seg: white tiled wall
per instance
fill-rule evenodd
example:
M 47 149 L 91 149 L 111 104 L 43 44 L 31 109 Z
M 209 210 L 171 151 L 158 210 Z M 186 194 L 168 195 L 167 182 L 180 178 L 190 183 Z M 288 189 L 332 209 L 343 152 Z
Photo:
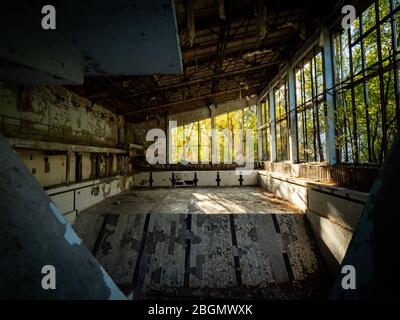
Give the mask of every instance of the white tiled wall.
M 176 181 L 193 180 L 196 172 L 198 181 L 196 186 L 217 186 L 217 171 L 175 171 L 174 176 Z M 239 182 L 240 175 L 234 170 L 227 170 L 225 171 L 219 171 L 220 182 L 220 186 L 240 186 L 240 180 Z M 160 172 L 152 172 L 153 182 L 153 187 L 167 187 L 172 186 L 171 179 L 173 171 L 164 171 Z M 150 185 L 149 180 L 150 172 L 141 172 L 133 174 L 133 182 L 135 187 L 149 187 Z M 248 175 L 242 175 L 242 185 L 258 185 L 258 171 L 254 171 Z
M 99 180 L 93 180 L 75 184 L 68 186 L 64 186 L 47 190 L 47 192 L 53 201 L 64 215 L 69 214 L 72 212 L 76 213 L 100 202 L 107 198 L 119 194 L 122 190 L 122 177 L 118 177 L 102 182 Z M 133 177 L 125 177 L 126 182 L 125 189 L 128 189 L 133 183 Z

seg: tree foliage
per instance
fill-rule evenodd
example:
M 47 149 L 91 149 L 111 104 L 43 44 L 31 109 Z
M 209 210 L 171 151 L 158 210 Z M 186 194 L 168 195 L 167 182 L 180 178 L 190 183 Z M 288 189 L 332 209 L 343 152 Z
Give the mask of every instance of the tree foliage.
M 340 160 L 346 162 L 382 163 L 393 142 L 397 130 L 395 90 L 395 56 L 397 48 L 393 48 L 393 39 L 398 37 L 399 13 L 390 13 L 390 0 L 380 0 L 370 6 L 358 17 L 349 30 L 344 30 L 334 38 L 335 54 L 335 72 L 337 104 L 336 116 L 337 130 L 336 142 L 339 153 Z M 392 27 L 392 14 L 395 28 Z

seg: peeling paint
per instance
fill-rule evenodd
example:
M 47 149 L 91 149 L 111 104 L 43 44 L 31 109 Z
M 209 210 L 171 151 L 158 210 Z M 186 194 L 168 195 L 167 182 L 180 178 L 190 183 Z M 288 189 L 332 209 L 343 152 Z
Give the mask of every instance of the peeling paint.
M 29 108 L 18 109 L 21 101 L 18 97 L 18 91 L 7 87 L 0 87 L 0 114 L 11 118 L 5 118 L 6 129 L 11 130 L 11 135 L 24 138 L 27 130 L 19 130 L 18 126 L 29 129 L 35 136 L 39 136 L 49 134 L 73 143 L 77 139 L 102 140 L 99 142 L 116 143 L 118 134 L 118 128 L 125 128 L 125 123 L 124 118 L 115 114 L 104 107 L 103 106 L 91 103 L 88 99 L 80 97 L 64 88 L 39 86 L 32 88 Z M 20 122 L 25 121 L 24 125 Z

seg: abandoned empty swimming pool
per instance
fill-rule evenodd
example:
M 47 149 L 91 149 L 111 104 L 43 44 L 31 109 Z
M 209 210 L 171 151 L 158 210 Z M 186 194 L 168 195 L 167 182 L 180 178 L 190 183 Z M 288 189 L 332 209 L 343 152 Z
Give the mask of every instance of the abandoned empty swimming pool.
M 228 299 L 339 299 L 400 298 L 397 253 L 400 249 L 397 237 L 400 215 L 396 213 L 400 175 L 400 53 L 399 48 L 400 0 L 354 0 L 294 1 L 272 0 L 182 0 L 46 1 L 4 1 L 0 13 L 0 299 L 109 300 L 132 300 L 131 305 L 157 300 Z
M 132 293 L 135 298 L 241 298 L 298 299 L 324 297 L 325 284 L 318 256 L 303 214 L 298 210 L 294 211 L 289 204 L 275 199 L 262 188 L 253 187 L 233 188 L 227 187 L 218 189 L 206 188 L 178 188 L 174 189 L 160 188 L 128 191 L 114 199 L 108 200 L 80 213 L 75 225 L 76 230 L 88 247 L 122 290 L 128 295 Z

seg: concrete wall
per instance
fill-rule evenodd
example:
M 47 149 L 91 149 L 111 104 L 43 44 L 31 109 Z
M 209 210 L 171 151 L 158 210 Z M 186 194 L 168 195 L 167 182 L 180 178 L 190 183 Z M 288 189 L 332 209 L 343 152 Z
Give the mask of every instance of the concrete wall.
M 49 129 L 52 136 L 59 136 L 63 135 L 73 143 L 75 139 L 84 139 L 89 136 L 102 142 L 109 141 L 117 141 L 118 128 L 124 128 L 125 124 L 123 118 L 114 114 L 105 108 L 90 101 L 62 87 L 50 87 L 40 86 L 22 89 L 18 87 L 6 86 L 0 82 L 0 115 L 18 119 L 22 119 L 22 123 L 9 118 L 5 118 L 6 129 L 8 133 L 15 137 L 19 137 L 26 132 L 28 125 L 31 127 L 31 132 L 47 134 Z M 36 123 L 37 124 L 29 124 L 29 121 Z M 124 130 L 120 130 L 120 134 L 123 134 Z M 18 125 L 23 128 L 18 130 Z M 13 125 L 17 126 L 13 131 Z M 24 120 L 28 121 L 24 124 Z
M 82 153 L 82 180 L 85 180 L 90 178 L 91 172 L 91 165 L 90 154 L 88 153 Z M 76 166 L 72 167 L 73 163 L 71 161 L 71 166 L 73 170 L 75 167 Z M 70 160 L 75 160 L 75 156 L 74 156 L 70 158 L 72 159 Z M 73 171 L 75 171 L 74 169 Z M 75 172 L 74 173 L 75 175 Z
M 330 275 L 335 276 L 346 251 L 363 208 L 367 200 L 368 194 L 361 192 L 314 182 L 307 181 L 303 179 L 290 177 L 284 174 L 272 173 L 265 171 L 259 171 L 259 184 L 266 188 L 277 196 L 287 200 L 306 212 L 309 221 L 317 243 L 320 249 Z
M 210 107 L 206 106 L 205 107 L 177 114 L 171 115 L 170 120 L 173 121 L 177 121 L 177 125 L 179 126 L 197 121 L 203 120 L 211 117 Z M 257 98 L 258 97 L 254 96 L 249 98 L 249 100 L 245 99 L 238 99 L 223 103 L 215 106 L 215 116 L 229 112 L 231 112 L 243 108 L 257 104 Z
M 137 123 L 129 123 L 127 124 L 128 136 L 132 137 L 133 141 L 133 143 L 143 146 L 146 148 L 154 142 L 147 142 L 146 139 L 146 135 L 149 130 L 154 129 L 160 129 L 164 130 L 165 133 L 166 131 L 166 119 L 164 118 L 159 118 L 157 119 L 153 119 L 148 121 Z
M 47 187 L 66 183 L 66 172 L 67 168 L 66 159 L 66 154 L 52 155 L 54 154 L 48 154 L 44 151 L 38 150 L 34 150 L 16 149 L 16 151 L 24 163 L 32 174 L 43 187 Z M 90 153 L 82 153 L 82 180 L 86 180 L 90 178 L 91 168 Z M 76 155 L 73 152 L 70 157 L 70 182 L 76 181 L 75 172 Z M 49 172 L 45 170 L 46 166 L 45 161 L 46 157 L 48 159 L 49 165 L 48 164 Z M 116 170 L 112 171 L 116 173 Z
M 28 168 L 32 174 L 38 181 L 43 187 L 65 183 L 66 177 L 66 155 L 45 155 L 45 151 L 33 150 L 17 150 L 18 154 Z M 49 163 L 48 166 L 49 171 L 47 173 L 45 169 L 46 165 L 45 162 L 45 158 L 47 158 Z M 76 180 L 75 179 L 75 171 L 71 169 L 72 176 L 72 181 Z M 73 160 L 73 166 L 75 169 L 75 163 Z

